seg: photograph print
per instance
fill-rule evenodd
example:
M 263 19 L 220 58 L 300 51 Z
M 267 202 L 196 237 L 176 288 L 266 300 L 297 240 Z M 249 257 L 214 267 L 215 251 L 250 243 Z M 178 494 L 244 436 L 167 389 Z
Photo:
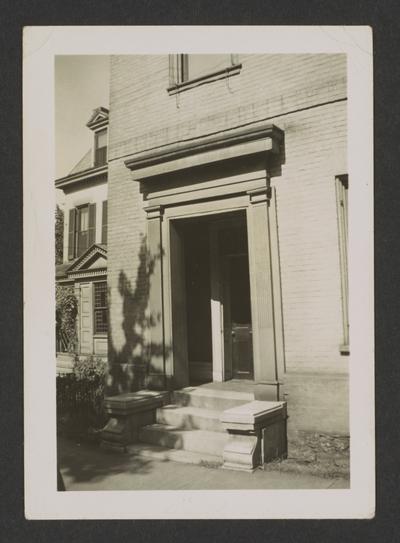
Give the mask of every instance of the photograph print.
M 204 27 L 194 27 L 192 40 L 176 49 L 177 29 L 130 27 L 133 46 L 122 48 L 122 31 L 106 26 L 107 46 L 98 27 L 88 33 L 98 48 L 83 46 L 81 29 L 49 30 L 47 40 L 37 31 L 34 52 L 27 56 L 25 76 L 30 99 L 25 104 L 27 133 L 34 124 L 28 115 L 42 104 L 31 75 L 42 65 L 54 106 L 43 126 L 54 126 L 49 138 L 55 159 L 38 185 L 47 192 L 48 255 L 44 261 L 56 293 L 48 308 L 50 337 L 35 345 L 48 351 L 48 365 L 36 370 L 27 359 L 27 390 L 35 391 L 34 380 L 41 377 L 47 391 L 37 405 L 28 394 L 26 489 L 32 518 L 101 518 L 109 496 L 116 494 L 108 518 L 357 518 L 373 516 L 373 337 L 367 333 L 373 323 L 372 273 L 372 154 L 368 82 L 370 63 L 361 47 L 341 40 L 350 30 L 261 28 L 253 35 L 254 49 L 244 46 L 225 28 L 227 54 L 222 50 L 215 30 L 207 47 L 204 43 Z M 57 447 L 40 454 L 34 439 L 29 438 L 40 411 L 51 418 L 41 437 Z M 40 489 L 34 480 L 43 455 L 47 455 L 48 485 Z M 276 47 L 260 47 L 255 36 L 277 35 Z M 353 37 L 369 48 L 369 32 L 355 29 Z M 43 493 L 48 500 L 40 512 L 35 497 Z M 59 514 L 52 506 L 55 502 L 65 504 Z M 73 33 L 77 40 L 64 42 Z M 160 36 L 159 46 L 150 37 Z

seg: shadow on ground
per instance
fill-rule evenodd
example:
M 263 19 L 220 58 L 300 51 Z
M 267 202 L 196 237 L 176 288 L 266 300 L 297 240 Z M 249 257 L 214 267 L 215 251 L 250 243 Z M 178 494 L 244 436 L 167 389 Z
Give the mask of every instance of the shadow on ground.
M 114 475 L 133 474 L 141 473 L 146 474 L 152 470 L 152 464 L 151 460 L 139 457 L 126 453 L 103 450 L 95 443 L 91 444 L 85 443 L 81 444 L 75 440 L 64 438 L 59 438 L 58 457 L 58 463 L 68 490 L 68 481 L 75 483 L 99 482 Z

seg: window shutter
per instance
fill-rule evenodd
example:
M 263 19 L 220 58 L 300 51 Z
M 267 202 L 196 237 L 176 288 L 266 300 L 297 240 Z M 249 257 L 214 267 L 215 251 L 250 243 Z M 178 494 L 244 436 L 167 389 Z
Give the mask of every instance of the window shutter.
M 69 215 L 68 238 L 68 260 L 72 260 L 75 256 L 75 244 L 76 222 L 76 209 L 74 208 L 69 210 Z
M 89 247 L 95 243 L 96 239 L 95 233 L 96 225 L 96 204 L 89 204 L 89 226 L 88 243 L 88 247 Z
M 108 220 L 107 211 L 107 200 L 102 202 L 102 236 L 101 241 L 103 244 L 107 244 L 107 224 Z
M 169 85 L 170 87 L 175 86 L 177 82 L 176 67 L 178 55 L 169 54 Z

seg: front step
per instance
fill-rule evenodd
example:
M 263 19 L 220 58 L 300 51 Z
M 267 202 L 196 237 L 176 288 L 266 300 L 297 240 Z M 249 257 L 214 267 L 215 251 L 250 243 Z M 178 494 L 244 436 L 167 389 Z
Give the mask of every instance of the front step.
M 172 392 L 172 404 L 158 408 L 156 412 L 156 419 L 157 423 L 143 427 L 140 431 L 139 438 L 142 444 L 135 446 L 135 451 L 141 450 L 146 455 L 157 454 L 162 458 L 191 463 L 208 463 L 214 465 L 222 464 L 223 451 L 230 435 L 224 430 L 220 421 L 220 416 L 224 410 L 242 405 L 254 400 L 254 394 L 242 391 L 224 390 L 201 386 L 199 387 L 188 387 Z
M 229 437 L 227 433 L 207 431 L 205 430 L 183 430 L 174 426 L 159 424 L 153 424 L 142 428 L 139 434 L 140 441 L 146 443 L 172 449 L 181 449 L 193 452 L 222 457 L 224 447 Z
M 198 407 L 216 411 L 223 411 L 230 408 L 235 407 L 254 400 L 254 393 L 241 392 L 229 390 L 220 390 L 202 387 L 187 387 L 173 392 L 173 401 L 181 406 Z
M 171 404 L 157 409 L 156 416 L 157 423 L 172 426 L 184 430 L 193 429 L 197 429 L 218 432 L 225 432 L 220 420 L 221 411 L 214 410 L 197 407 L 182 407 L 175 404 Z
M 130 445 L 128 449 L 129 453 L 142 458 L 147 458 L 160 461 L 172 461 L 191 464 L 207 466 L 208 467 L 218 467 L 222 465 L 222 458 L 218 456 L 179 449 L 172 449 L 155 445 L 140 443 L 138 444 Z

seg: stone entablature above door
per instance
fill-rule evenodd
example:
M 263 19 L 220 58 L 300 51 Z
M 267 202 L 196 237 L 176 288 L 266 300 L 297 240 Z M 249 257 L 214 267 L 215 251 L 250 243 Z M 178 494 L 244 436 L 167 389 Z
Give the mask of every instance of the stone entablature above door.
M 279 262 L 274 195 L 270 185 L 269 170 L 272 163 L 275 171 L 283 156 L 283 131 L 273 125 L 259 122 L 253 126 L 241 127 L 197 139 L 178 143 L 130 157 L 124 162 L 132 172 L 133 181 L 139 181 L 143 199 L 143 208 L 147 216 L 147 246 L 149 257 L 154 264 L 149 282 L 149 309 L 151 328 L 149 382 L 156 388 L 176 388 L 188 385 L 188 358 L 184 351 L 186 328 L 183 294 L 184 286 L 180 281 L 184 249 L 177 226 L 180 221 L 191 218 L 210 217 L 240 212 L 244 215 L 247 225 L 251 307 L 251 318 L 253 325 L 254 378 L 258 381 L 266 381 L 277 388 L 284 369 L 283 328 L 280 297 Z M 224 354 L 217 356 L 216 342 L 218 322 L 218 317 L 213 322 L 213 380 L 228 379 L 223 363 Z
M 178 142 L 136 154 L 125 161 L 126 166 L 133 171 L 135 180 L 143 180 L 197 166 L 202 166 L 240 157 L 247 157 L 254 155 L 271 153 L 275 155 L 281 153 L 283 141 L 283 131 L 273 124 L 257 123 L 249 127 L 238 127 L 216 134 L 207 135 L 200 138 Z

